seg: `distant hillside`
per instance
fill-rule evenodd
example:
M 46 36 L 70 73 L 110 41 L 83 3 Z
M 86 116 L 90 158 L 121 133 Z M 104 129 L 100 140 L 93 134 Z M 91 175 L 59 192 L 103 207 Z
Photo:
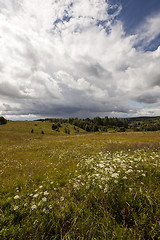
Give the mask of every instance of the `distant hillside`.
M 128 118 L 128 123 L 131 129 L 133 129 L 133 131 L 155 131 L 160 130 L 160 116 L 153 117 L 149 117 L 146 116 L 142 117 L 138 117 Z
M 53 118 L 39 119 L 35 121 L 8 121 L 1 116 L 2 121 L 0 125 L 1 134 L 3 130 L 4 131 L 22 133 L 40 134 L 57 135 L 69 135 L 89 133 L 100 132 L 106 132 L 110 133 L 119 132 L 154 131 L 160 131 L 160 116 L 154 117 L 137 117 L 121 119 L 115 118 L 110 118 L 106 116 L 105 118 L 96 117 L 92 119 L 87 118 L 85 119 L 72 118 L 66 119 L 58 118 Z
M 96 117 L 92 119 L 88 118 L 84 119 L 72 118 L 66 119 L 58 118 L 60 119 L 54 118 L 49 118 L 36 120 L 38 121 L 47 122 L 51 122 L 57 124 L 69 124 L 74 125 L 74 128 L 78 127 L 86 131 L 87 132 L 115 132 L 136 131 L 156 131 L 160 130 L 160 116 L 152 117 L 145 117 L 147 116 L 141 117 L 124 118 L 122 119 L 114 118 L 110 118 L 106 116 L 105 118 Z
M 130 121 L 157 121 L 158 120 L 159 121 L 160 120 L 160 116 L 151 117 L 145 116 L 141 116 L 143 117 L 137 117 L 127 118 L 129 122 Z

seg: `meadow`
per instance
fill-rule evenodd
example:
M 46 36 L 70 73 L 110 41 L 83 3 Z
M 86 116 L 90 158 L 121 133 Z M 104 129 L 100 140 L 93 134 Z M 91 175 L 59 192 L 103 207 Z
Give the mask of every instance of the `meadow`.
M 90 239 L 95 240 L 104 239 L 111 240 L 130 239 L 141 240 L 160 239 L 160 132 L 95 133 L 87 134 L 81 129 L 78 134 L 74 131 L 73 126 L 64 124 L 58 132 L 51 130 L 52 123 L 46 122 L 36 122 L 30 121 L 20 122 L 9 122 L 5 125 L 0 125 L 0 239 L 26 240 L 33 239 L 37 240 L 42 239 L 48 240 L 51 239 L 64 240 L 75 239 L 83 240 Z M 70 134 L 64 134 L 65 127 L 70 128 Z M 40 133 L 44 130 L 44 134 Z M 33 133 L 30 132 L 34 129 Z

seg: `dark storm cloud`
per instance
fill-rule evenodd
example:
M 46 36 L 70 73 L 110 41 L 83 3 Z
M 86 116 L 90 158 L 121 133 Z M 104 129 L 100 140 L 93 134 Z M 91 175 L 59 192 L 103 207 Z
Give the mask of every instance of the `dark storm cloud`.
M 147 94 L 145 94 L 140 96 L 135 99 L 137 102 L 149 104 L 157 103 L 159 100 L 160 96 L 156 96 L 149 93 Z

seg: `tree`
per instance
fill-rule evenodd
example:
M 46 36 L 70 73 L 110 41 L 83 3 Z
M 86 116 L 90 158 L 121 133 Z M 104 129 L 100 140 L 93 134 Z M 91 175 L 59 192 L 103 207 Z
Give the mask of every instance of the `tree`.
M 85 131 L 89 132 L 90 130 L 88 123 L 85 127 Z
M 53 124 L 52 126 L 52 130 L 56 130 L 58 128 L 56 124 Z
M 97 125 L 103 125 L 103 122 L 101 118 L 99 117 L 95 117 L 93 120 L 93 122 Z
M 93 132 L 97 132 L 98 131 L 98 127 L 99 126 L 95 125 L 93 127 Z
M 0 125 L 6 124 L 7 122 L 7 121 L 2 115 L 0 118 Z

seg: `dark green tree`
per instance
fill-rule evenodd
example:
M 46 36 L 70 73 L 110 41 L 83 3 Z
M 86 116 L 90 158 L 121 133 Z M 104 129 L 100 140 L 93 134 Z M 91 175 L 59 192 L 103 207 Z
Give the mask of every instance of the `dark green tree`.
M 2 115 L 0 118 L 0 125 L 6 124 L 7 122 L 7 121 Z
M 52 126 L 52 130 L 56 130 L 58 128 L 57 124 L 53 124 Z

